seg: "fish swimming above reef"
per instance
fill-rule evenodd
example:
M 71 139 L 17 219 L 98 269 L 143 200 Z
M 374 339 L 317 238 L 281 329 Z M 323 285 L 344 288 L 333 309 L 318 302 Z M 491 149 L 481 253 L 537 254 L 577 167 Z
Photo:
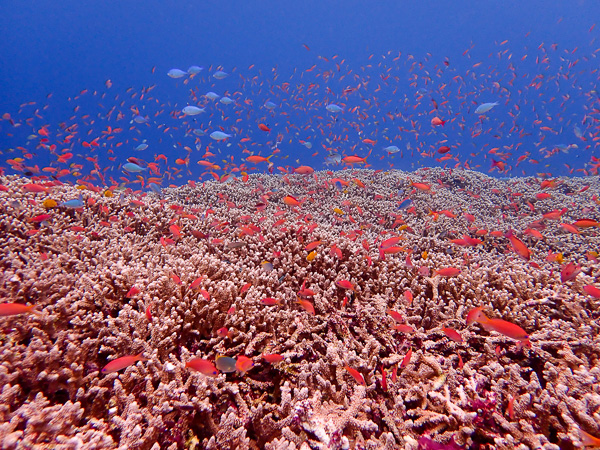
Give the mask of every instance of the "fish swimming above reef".
M 475 111 L 476 114 L 483 114 L 489 111 L 500 103 L 496 102 L 493 102 L 495 103 L 483 103 L 478 106 Z

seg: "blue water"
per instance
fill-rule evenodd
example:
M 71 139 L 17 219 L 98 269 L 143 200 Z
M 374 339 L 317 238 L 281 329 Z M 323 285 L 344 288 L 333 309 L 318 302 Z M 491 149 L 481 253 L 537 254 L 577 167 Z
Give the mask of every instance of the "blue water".
M 0 120 L 0 161 L 6 172 L 53 176 L 42 167 L 69 171 L 60 180 L 76 181 L 96 170 L 89 182 L 106 185 L 137 179 L 135 174 L 123 174 L 122 166 L 130 156 L 158 165 L 163 185 L 213 177 L 198 160 L 211 161 L 215 176 L 267 170 L 267 163 L 242 165 L 249 152 L 269 157 L 277 143 L 272 170 L 279 173 L 304 164 L 321 170 L 329 151 L 364 157 L 374 169 L 400 168 L 410 170 L 425 166 L 468 167 L 498 175 L 580 175 L 597 173 L 591 158 L 599 153 L 595 137 L 598 133 L 598 32 L 593 19 L 600 17 L 599 2 L 429 2 L 289 2 L 128 2 L 57 2 L 38 1 L 0 4 L 0 85 L 0 112 L 13 120 Z M 193 64 L 205 69 L 186 83 L 166 75 L 171 68 L 186 69 Z M 205 100 L 203 94 L 210 91 L 233 98 L 231 106 Z M 182 117 L 181 109 L 187 105 L 206 106 L 206 114 Z M 478 103 L 499 102 L 484 118 L 473 113 Z M 214 131 L 224 131 L 234 137 L 218 143 L 207 136 Z M 324 107 L 331 102 L 343 106 L 343 112 L 331 114 Z M 211 77 L 219 68 L 231 75 L 221 81 Z M 451 147 L 448 161 L 436 150 L 445 144 Z M 148 123 L 131 123 L 137 111 L 148 118 Z M 394 144 L 402 151 L 390 155 L 382 148 Z M 449 121 L 443 126 L 431 126 L 433 116 Z M 124 129 L 109 140 L 108 127 Z M 493 169 L 492 159 L 506 164 L 503 170 Z M 57 162 L 60 153 L 74 153 L 72 158 Z M 38 132 L 43 126 L 49 133 L 47 142 Z M 99 147 L 82 146 L 98 137 Z M 197 137 L 191 130 L 202 129 L 208 135 Z M 141 143 L 148 143 L 146 151 L 133 150 Z M 277 106 L 271 111 L 263 105 L 269 100 Z M 261 123 L 272 129 L 269 133 L 257 129 Z M 139 174 L 144 180 L 153 175 L 148 170 Z M 575 136 L 575 126 L 582 130 L 583 138 Z M 359 87 L 345 96 L 343 90 Z

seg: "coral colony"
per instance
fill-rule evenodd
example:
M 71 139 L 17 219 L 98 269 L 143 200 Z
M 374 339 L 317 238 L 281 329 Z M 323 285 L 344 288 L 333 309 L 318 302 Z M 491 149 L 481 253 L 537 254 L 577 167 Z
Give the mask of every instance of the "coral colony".
M 141 196 L 126 190 L 79 189 L 66 183 L 42 184 L 13 174 L 1 177 L 0 196 L 2 318 L 0 448 L 139 449 L 568 449 L 597 444 L 600 433 L 600 346 L 598 340 L 598 225 L 595 214 L 600 193 L 598 178 L 527 178 L 497 179 L 466 170 L 422 169 L 415 172 L 350 170 L 278 176 L 255 174 L 225 182 L 192 183 Z

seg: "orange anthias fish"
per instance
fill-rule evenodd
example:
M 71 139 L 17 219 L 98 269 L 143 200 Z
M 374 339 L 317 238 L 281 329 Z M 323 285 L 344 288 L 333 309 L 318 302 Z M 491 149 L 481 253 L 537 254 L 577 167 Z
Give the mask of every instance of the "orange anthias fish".
M 358 383 L 363 386 L 367 386 L 366 385 L 365 381 L 361 373 L 357 370 L 350 367 L 346 365 L 345 368 L 355 380 Z
M 367 157 L 360 157 L 356 155 L 352 155 L 342 158 L 342 162 L 346 164 L 353 164 L 366 163 L 366 161 Z
M 214 377 L 218 375 L 218 371 L 212 362 L 208 360 L 201 358 L 194 358 L 186 363 L 186 367 L 199 372 L 207 376 Z
M 288 195 L 283 198 L 283 201 L 286 205 L 291 206 L 300 206 L 300 201 L 299 201 L 294 197 L 290 195 Z
M 305 250 L 309 252 L 313 250 L 324 242 L 320 240 L 309 243 L 305 248 Z
M 600 447 L 600 438 L 598 438 L 580 429 L 579 430 L 579 435 L 582 442 L 582 445 L 588 447 L 586 446 Z
M 335 282 L 337 286 L 343 289 L 351 290 L 354 292 L 356 292 L 354 285 L 349 281 L 347 280 L 339 280 Z
M 581 271 L 581 265 L 576 265 L 575 263 L 571 262 L 565 266 L 561 272 L 561 282 L 571 281 L 574 280 Z
M 434 276 L 438 275 L 446 277 L 451 277 L 459 275 L 461 272 L 461 270 L 457 268 L 453 267 L 445 267 L 447 268 L 443 268 L 434 270 L 433 275 Z
M 483 326 L 487 331 L 495 331 L 506 336 L 519 341 L 520 345 L 531 348 L 531 344 L 527 332 L 522 328 L 514 323 L 503 320 L 504 319 L 488 318 L 482 311 L 482 307 L 477 307 L 468 312 L 467 319 L 467 325 L 476 322 Z
M 241 375 L 245 375 L 245 373 L 251 369 L 254 365 L 252 359 L 247 357 L 243 355 L 239 355 L 237 358 L 236 364 L 235 365 L 237 370 Z
M 134 355 L 129 355 L 120 357 L 110 362 L 102 368 L 101 372 L 105 374 L 110 373 L 116 372 L 125 368 L 139 361 L 148 361 L 148 359 L 141 356 L 143 352 L 138 353 L 140 354 Z
M 269 160 L 273 155 L 268 156 L 270 157 L 265 157 L 257 155 L 252 155 L 248 157 L 245 160 L 253 164 L 259 163 L 261 162 L 265 162 L 269 163 L 270 162 Z
M 445 327 L 442 328 L 442 329 L 444 333 L 447 337 L 455 342 L 460 343 L 464 342 L 460 334 L 455 330 L 451 328 Z
M 264 124 L 260 123 L 258 126 L 259 129 L 266 132 L 270 132 L 271 131 L 269 127 Z
M 27 313 L 42 314 L 34 309 L 35 305 L 26 305 L 18 303 L 0 303 L 0 317 L 4 317 Z
M 268 354 L 262 353 L 262 358 L 267 362 L 273 364 L 273 363 L 277 363 L 283 361 L 284 357 L 282 355 L 278 354 Z
M 431 119 L 431 125 L 434 126 L 445 125 L 446 121 L 441 120 L 439 117 L 435 117 Z
M 531 256 L 531 253 L 527 246 L 519 239 L 513 235 L 512 231 L 508 231 L 505 235 L 509 240 L 514 251 L 521 257 L 526 260 L 529 260 Z

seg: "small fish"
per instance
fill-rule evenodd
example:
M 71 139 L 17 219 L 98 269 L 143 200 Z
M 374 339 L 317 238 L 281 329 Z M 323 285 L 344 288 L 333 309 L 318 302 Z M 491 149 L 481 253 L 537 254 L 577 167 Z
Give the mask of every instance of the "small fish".
M 273 265 L 272 263 L 267 261 L 264 261 L 260 263 L 262 268 L 266 273 L 271 273 L 269 272 L 273 271 Z
M 237 370 L 241 375 L 245 375 L 245 373 L 251 369 L 254 365 L 252 359 L 247 357 L 243 355 L 239 355 L 236 362 L 235 366 Z
M 80 195 L 79 198 L 70 200 L 63 202 L 62 202 L 58 205 L 61 207 L 72 209 L 76 209 L 81 208 L 85 205 L 82 195 Z
M 180 78 L 187 75 L 187 72 L 185 72 L 179 69 L 174 68 L 174 69 L 169 70 L 167 73 L 168 76 L 175 79 Z
M 224 140 L 233 136 L 220 131 L 215 131 L 211 133 L 210 136 L 213 140 L 219 141 Z
M 188 105 L 182 109 L 182 112 L 186 115 L 193 116 L 205 112 L 205 108 L 200 108 L 192 105 Z
M 263 352 L 262 357 L 266 362 L 273 364 L 273 363 L 277 363 L 283 361 L 284 357 L 282 355 L 278 354 L 264 354 Z
M 140 354 L 134 355 L 129 355 L 120 357 L 110 362 L 104 366 L 100 371 L 105 374 L 116 372 L 126 368 L 131 365 L 139 361 L 148 361 L 148 359 L 141 356 L 143 352 L 138 353 Z
M 335 104 L 328 104 L 326 107 L 327 111 L 331 112 L 332 113 L 338 113 L 344 110 L 343 109 L 343 108 Z
M 260 300 L 263 305 L 271 306 L 278 305 L 280 304 L 280 300 L 275 298 L 269 297 L 267 297 Z
M 138 173 L 148 169 L 147 168 L 143 168 L 139 166 L 140 165 L 133 163 L 129 162 L 124 164 L 123 165 L 122 167 L 124 171 L 131 173 Z
M 223 71 L 219 70 L 212 75 L 212 76 L 217 79 L 220 80 L 225 78 L 230 75 L 229 74 Z
M 444 333 L 447 337 L 455 342 L 460 343 L 464 342 L 460 334 L 455 330 L 451 328 L 445 327 L 442 328 L 442 329 Z
M 315 312 L 313 304 L 310 301 L 302 299 L 298 299 L 297 301 L 303 309 L 312 315 L 315 315 Z
M 318 251 L 314 250 L 308 254 L 306 258 L 307 262 L 311 262 L 315 259 L 317 255 L 317 252 Z
M 321 240 L 320 240 L 309 243 L 305 248 L 305 250 L 309 252 L 313 250 L 323 243 Z
M 291 206 L 298 206 L 300 205 L 300 201 L 299 201 L 294 197 L 290 195 L 288 195 L 283 198 L 283 201 L 286 205 Z
M 581 271 L 582 266 L 580 265 L 576 265 L 575 263 L 571 262 L 565 266 L 561 272 L 561 282 L 564 283 L 567 281 L 571 281 L 574 280 Z
M 197 371 L 207 376 L 214 377 L 218 375 L 218 371 L 212 362 L 208 360 L 201 358 L 196 358 L 189 361 L 185 364 L 185 367 L 189 368 L 195 371 Z
M 226 373 L 233 373 L 236 369 L 236 359 L 231 357 L 223 356 L 217 356 L 215 360 L 215 365 L 217 369 L 221 372 Z
M 431 125 L 434 126 L 445 125 L 446 121 L 441 120 L 439 117 L 435 117 L 431 119 Z
M 412 348 L 409 348 L 408 352 L 407 352 L 402 361 L 400 365 L 401 368 L 403 368 L 407 366 L 410 362 L 410 360 L 412 356 Z
M 415 331 L 415 329 L 409 325 L 405 324 L 398 324 L 394 326 L 394 330 L 404 333 L 414 333 Z
M 414 204 L 413 203 L 412 199 L 408 198 L 407 198 L 400 203 L 397 209 L 401 209 L 400 210 L 409 208 L 410 207 Z
M 519 239 L 513 235 L 512 231 L 509 230 L 505 235 L 509 240 L 514 251 L 522 258 L 526 260 L 529 260 L 531 256 L 531 252 L 525 244 Z
M 433 276 L 439 275 L 445 277 L 451 277 L 459 275 L 461 272 L 461 270 L 455 267 L 447 267 L 445 268 L 437 269 L 433 271 Z
M 600 299 L 600 289 L 597 287 L 593 285 L 586 285 L 583 287 L 583 291 L 587 294 L 597 299 Z
M 596 447 L 600 447 L 600 438 L 598 438 L 580 429 L 579 430 L 579 435 L 581 442 L 584 447 L 591 446 Z
M 363 376 L 362 375 L 359 371 L 350 367 L 346 365 L 345 368 L 350 374 L 354 379 L 356 382 L 363 386 L 367 386 Z
M 335 282 L 337 283 L 336 284 L 339 288 L 344 289 L 350 290 L 354 292 L 356 292 L 355 287 L 350 281 L 346 280 L 339 280 Z
M 133 286 L 127 293 L 125 296 L 127 298 L 131 298 L 140 293 L 141 291 L 137 287 Z
M 477 114 L 483 114 L 489 111 L 500 103 L 496 102 L 492 102 L 494 103 L 483 103 L 478 106 L 474 112 Z
M 5 317 L 10 316 L 27 313 L 32 313 L 40 315 L 41 313 L 34 309 L 36 305 L 25 305 L 18 303 L 12 303 L 7 302 L 3 303 L 0 303 L 0 317 Z

